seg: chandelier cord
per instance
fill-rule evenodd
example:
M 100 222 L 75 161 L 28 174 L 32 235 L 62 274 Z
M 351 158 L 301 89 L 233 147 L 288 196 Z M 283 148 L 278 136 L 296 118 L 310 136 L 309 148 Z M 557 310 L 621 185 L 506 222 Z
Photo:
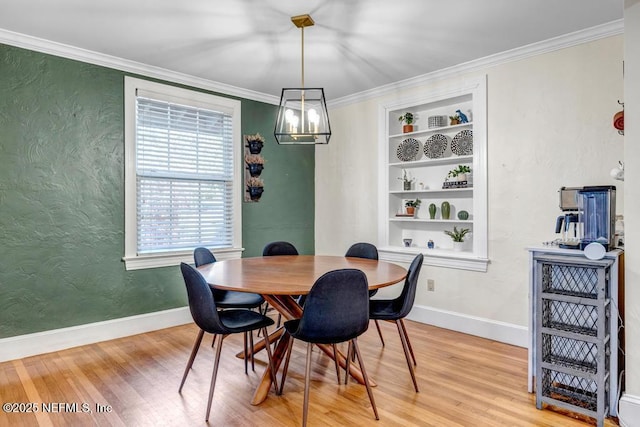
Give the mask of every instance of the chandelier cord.
M 303 88 L 305 87 L 304 82 L 304 27 L 301 27 L 301 71 L 302 69 L 301 78 L 301 87 Z

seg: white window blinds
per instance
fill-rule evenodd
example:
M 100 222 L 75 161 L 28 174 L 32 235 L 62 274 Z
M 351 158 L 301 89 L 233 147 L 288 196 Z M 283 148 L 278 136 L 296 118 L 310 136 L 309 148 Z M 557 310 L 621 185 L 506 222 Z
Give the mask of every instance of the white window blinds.
M 139 90 L 136 95 L 136 136 L 137 236 L 137 250 L 139 254 L 190 249 L 199 246 L 214 248 L 228 248 L 233 246 L 233 176 L 233 118 L 230 113 L 155 99 Z

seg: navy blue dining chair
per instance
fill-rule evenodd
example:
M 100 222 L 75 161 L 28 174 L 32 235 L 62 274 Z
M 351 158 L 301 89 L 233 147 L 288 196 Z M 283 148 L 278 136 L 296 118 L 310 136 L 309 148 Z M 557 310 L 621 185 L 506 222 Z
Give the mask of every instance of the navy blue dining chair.
M 229 291 L 217 289 L 212 289 L 213 294 L 216 305 L 220 309 L 243 308 L 257 308 L 266 302 L 260 294 L 234 291 Z M 199 247 L 194 250 L 194 261 L 196 267 L 216 262 L 216 259 L 214 255 L 209 249 L 203 247 Z
M 285 241 L 275 241 L 267 244 L 263 249 L 262 256 L 274 256 L 299 255 L 299 254 L 296 248 L 292 243 Z M 279 327 L 281 322 L 281 314 L 278 314 L 277 323 L 277 327 Z M 302 302 L 298 296 L 297 300 L 300 305 Z
M 194 321 L 201 331 L 221 336 L 216 349 L 214 364 L 206 412 L 206 421 L 208 421 L 211 408 L 223 342 L 227 335 L 242 333 L 246 336 L 248 332 L 260 329 L 262 330 L 269 361 L 268 368 L 271 374 L 276 393 L 278 392 L 276 373 L 272 360 L 271 348 L 266 328 L 274 324 L 272 319 L 258 312 L 247 309 L 238 309 L 219 311 L 214 300 L 212 290 L 202 275 L 194 268 L 182 262 L 180 266 L 187 291 L 190 311 Z M 180 393 L 186 380 L 187 374 L 192 365 L 199 346 L 199 341 L 193 349 L 179 388 Z
M 265 302 L 264 298 L 259 294 L 234 291 L 229 291 L 217 289 L 212 289 L 213 296 L 217 309 L 237 309 L 239 308 L 252 309 L 261 307 Z M 199 247 L 194 250 L 194 261 L 196 267 L 213 263 L 217 261 L 213 253 L 207 248 L 203 247 Z M 249 348 L 251 348 L 251 357 L 252 369 L 255 370 L 255 365 L 253 357 L 253 333 L 249 333 Z M 197 338 L 198 347 L 204 333 L 200 332 Z M 245 373 L 247 373 L 247 365 L 248 359 L 245 352 Z M 245 341 L 245 350 L 248 344 Z M 264 313 L 266 315 L 266 308 Z
M 303 426 L 306 426 L 308 413 L 311 352 L 312 344 L 332 344 L 336 360 L 335 344 L 348 341 L 355 350 L 368 394 L 376 420 L 379 418 L 373 395 L 360 351 L 356 339 L 367 330 L 369 321 L 369 302 L 367 278 L 362 271 L 355 269 L 342 269 L 328 272 L 317 279 L 307 296 L 301 318 L 287 321 L 283 324 L 286 330 L 291 337 L 289 343 L 281 380 L 280 395 L 283 390 L 294 340 L 298 339 L 307 343 L 303 416 Z M 348 368 L 350 363 L 348 358 L 345 362 Z
M 354 257 L 367 259 L 378 260 L 379 258 L 378 252 L 376 246 L 370 243 L 360 242 L 361 243 L 356 243 L 350 246 L 345 255 L 345 257 Z M 384 340 L 378 321 L 374 320 L 375 325 L 383 347 L 385 344 Z M 379 291 L 376 289 L 369 291 L 369 298 L 373 297 Z
M 293 255 L 300 255 L 294 245 L 289 242 L 283 241 L 275 241 L 267 244 L 263 249 L 263 256 L 270 256 Z
M 410 265 L 401 294 L 396 299 L 371 299 L 369 305 L 369 317 L 374 320 L 381 320 L 392 321 L 396 323 L 411 376 L 416 393 L 419 391 L 413 366 L 417 366 L 415 357 L 403 319 L 408 315 L 412 308 L 414 303 L 418 279 L 424 258 L 423 254 L 418 254 L 414 259 Z

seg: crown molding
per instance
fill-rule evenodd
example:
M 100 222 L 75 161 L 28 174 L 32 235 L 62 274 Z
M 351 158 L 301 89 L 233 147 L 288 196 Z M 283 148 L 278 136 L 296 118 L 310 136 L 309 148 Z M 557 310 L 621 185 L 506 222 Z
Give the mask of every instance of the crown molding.
M 329 108 L 341 107 L 386 95 L 399 90 L 420 86 L 439 80 L 456 76 L 460 74 L 484 70 L 490 67 L 547 53 L 624 33 L 624 20 L 620 19 L 586 29 L 567 34 L 506 51 L 425 74 L 332 100 L 327 102 Z
M 145 64 L 68 45 L 6 30 L 0 28 L 0 43 L 65 58 L 115 69 L 129 73 L 185 85 L 236 97 L 272 104 L 279 105 L 279 97 L 214 81 Z
M 332 100 L 326 103 L 332 108 L 340 107 L 378 97 L 400 90 L 423 85 L 434 81 L 507 63 L 624 33 L 624 20 L 620 19 L 607 23 L 510 50 L 393 83 Z M 120 58 L 6 30 L 0 28 L 0 43 L 111 68 L 135 74 L 190 86 L 219 93 L 262 102 L 279 106 L 279 97 L 185 74 L 141 63 Z

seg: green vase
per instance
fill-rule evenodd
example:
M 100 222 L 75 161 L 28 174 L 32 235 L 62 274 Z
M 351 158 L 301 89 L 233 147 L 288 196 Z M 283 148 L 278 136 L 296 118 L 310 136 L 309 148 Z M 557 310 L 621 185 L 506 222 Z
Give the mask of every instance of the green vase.
M 450 217 L 450 206 L 449 202 L 445 201 L 441 203 L 441 211 L 442 219 L 448 220 Z
M 437 207 L 436 206 L 434 203 L 431 203 L 428 208 L 429 210 L 430 219 L 435 219 Z
M 469 217 L 469 213 L 466 211 L 464 210 L 460 210 L 457 215 L 460 220 L 467 220 Z

